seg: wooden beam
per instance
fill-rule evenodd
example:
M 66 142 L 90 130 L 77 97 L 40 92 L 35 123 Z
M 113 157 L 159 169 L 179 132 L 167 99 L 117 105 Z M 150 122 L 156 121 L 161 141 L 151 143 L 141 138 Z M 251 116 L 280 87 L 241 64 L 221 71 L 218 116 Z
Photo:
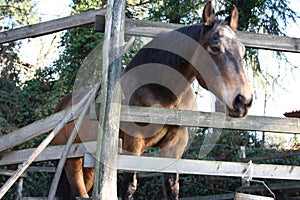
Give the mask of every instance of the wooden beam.
M 118 153 L 119 129 L 121 110 L 121 86 L 119 82 L 122 71 L 122 61 L 124 41 L 125 11 L 125 0 L 107 0 L 107 8 L 103 48 L 102 83 L 100 95 L 99 124 L 96 156 L 97 160 L 95 170 L 93 190 L 93 199 L 99 199 L 106 200 L 117 199 L 117 173 Z
M 169 173 L 191 174 L 238 177 L 242 177 L 249 167 L 249 163 L 216 161 L 198 160 L 180 159 L 149 157 L 142 157 L 119 155 L 118 158 L 118 169 L 122 171 L 154 172 Z M 296 166 L 275 165 L 269 164 L 253 164 L 253 178 L 280 179 L 300 180 L 300 167 Z M 1 165 L 15 164 L 23 162 L 26 158 L 25 156 L 29 155 L 32 150 L 23 150 L 21 151 L 12 152 L 10 156 L 1 155 L 2 157 L 0 164 Z M 96 147 L 96 142 L 88 142 L 90 143 L 78 144 L 74 144 L 71 149 L 69 157 L 82 157 L 87 152 L 86 148 L 90 152 L 95 151 Z M 49 147 L 34 161 L 54 160 L 59 159 L 62 152 L 63 147 L 54 146 L 56 147 Z M 28 151 L 27 154 L 23 152 Z
M 179 199 L 181 200 L 221 200 L 234 199 L 234 194 L 232 193 L 228 193 L 230 194 L 225 194 L 209 195 L 204 196 L 190 197 L 185 197 Z
M 265 131 L 269 132 L 292 133 L 300 133 L 300 126 L 299 119 L 295 118 L 279 118 L 275 117 L 255 116 L 249 116 L 242 118 L 232 118 L 227 116 L 223 113 L 215 113 L 195 111 L 170 109 L 149 107 L 132 107 L 122 106 L 121 121 L 128 122 L 137 122 L 146 123 L 161 124 L 178 125 L 192 127 L 207 127 L 214 128 L 235 129 L 242 130 Z
M 300 51 L 300 38 L 289 37 L 283 36 L 274 35 L 266 34 L 259 34 L 255 33 L 245 32 L 238 31 L 237 33 L 238 37 L 246 47 L 261 49 L 272 50 L 279 51 L 292 52 L 299 53 Z
M 27 26 L 14 29 L 2 32 L 0 32 L 0 43 L 4 43 L 26 38 L 36 37 L 53 33 L 64 30 L 82 26 L 92 24 L 95 22 L 95 15 L 104 15 L 106 11 L 103 8 L 98 10 L 92 10 L 79 14 L 32 25 Z M 287 37 L 281 36 L 264 34 L 260 34 L 245 32 L 237 31 L 238 36 L 241 40 L 247 47 L 290 52 L 300 52 L 300 38 Z M 158 33 L 165 32 L 173 30 L 184 25 L 176 24 L 157 22 L 138 20 L 126 19 L 125 28 L 125 33 L 131 35 L 149 37 L 155 37 Z
M 30 148 L 32 149 L 28 149 L 16 151 L 4 152 L 0 153 L 0 166 L 6 165 L 17 164 L 24 162 L 30 155 L 34 152 L 35 148 Z M 96 149 L 96 142 L 86 142 L 88 143 L 73 144 L 68 155 L 69 158 L 84 157 L 82 156 L 86 153 L 94 153 Z M 36 158 L 34 162 L 38 162 L 48 160 L 56 160 L 60 159 L 61 156 L 64 149 L 64 146 L 51 146 L 49 147 L 48 147 Z
M 3 135 L 0 140 L 0 152 L 13 147 L 17 145 L 21 144 L 31 139 L 41 135 L 50 131 L 56 127 L 59 122 L 63 120 L 64 117 L 71 111 L 72 111 L 72 107 L 71 109 L 67 109 L 51 115 L 48 117 L 42 120 L 37 121 L 31 124 L 17 130 L 6 135 Z M 73 112 L 73 116 L 72 120 L 78 117 L 78 112 L 74 113 Z
M 240 193 L 236 193 L 234 197 L 235 200 L 258 200 L 262 199 L 267 200 L 274 200 L 274 198 L 263 196 L 256 195 L 246 194 Z
M 3 176 L 12 176 L 15 172 L 16 171 L 10 170 L 0 169 L 0 175 Z M 21 176 L 22 178 L 27 177 L 28 177 L 27 173 L 23 173 Z
M 48 197 L 23 197 L 19 200 L 48 200 Z M 58 198 L 54 198 L 53 200 L 60 200 Z
M 249 175 L 244 173 L 249 169 L 249 163 L 215 161 L 201 160 L 176 159 L 170 158 L 146 157 L 128 156 L 120 155 L 119 160 L 118 169 L 126 171 L 149 172 L 175 173 L 184 174 L 212 175 L 215 176 L 240 177 L 244 176 L 247 177 Z M 253 164 L 252 172 L 253 171 L 252 178 L 281 179 L 300 180 L 300 167 L 296 166 L 273 165 L 269 164 Z
M 237 35 L 246 47 L 271 50 L 291 52 L 295 52 L 300 53 L 300 38 L 289 37 L 273 35 L 265 34 L 261 34 L 246 32 L 237 31 Z M 152 22 L 148 21 L 136 20 L 126 19 L 125 33 L 131 35 L 149 37 L 156 37 L 156 35 L 162 32 L 167 32 L 178 28 L 184 25 L 158 22 Z
M 300 133 L 300 126 L 299 119 L 295 118 L 282 118 L 258 116 L 248 116 L 244 118 L 231 118 L 222 113 L 212 113 L 196 111 L 180 110 L 172 110 L 161 108 L 133 107 L 122 106 L 121 120 L 127 122 L 138 122 L 162 124 L 172 124 L 170 125 L 178 124 L 183 126 L 198 127 L 207 127 L 216 128 L 233 129 L 246 130 L 261 131 L 287 133 Z M 41 120 L 8 134 L 1 137 L 0 142 L 0 152 L 48 132 L 54 128 L 70 110 L 66 110 L 53 114 L 45 119 Z M 73 118 L 74 119 L 78 117 L 78 113 L 74 113 Z
M 4 43 L 22 39 L 41 36 L 57 32 L 64 30 L 82 26 L 92 24 L 95 22 L 95 16 L 98 15 L 102 15 L 105 13 L 105 9 L 99 9 L 95 10 L 92 10 L 84 12 L 83 13 L 74 15 L 53 20 L 36 24 L 31 25 L 18 28 L 9 30 L 4 32 L 0 32 L 0 43 Z
M 55 173 L 56 168 L 55 167 L 51 167 L 35 166 L 31 166 L 27 168 L 26 172 L 35 172 L 44 173 L 42 172 L 51 173 Z

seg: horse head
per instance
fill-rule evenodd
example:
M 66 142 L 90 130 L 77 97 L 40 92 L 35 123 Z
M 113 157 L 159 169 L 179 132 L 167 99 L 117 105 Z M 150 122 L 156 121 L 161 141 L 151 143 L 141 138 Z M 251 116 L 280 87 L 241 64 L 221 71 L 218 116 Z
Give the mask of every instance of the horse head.
M 238 12 L 235 6 L 229 17 L 222 21 L 215 19 L 215 12 L 211 2 L 208 2 L 204 8 L 203 15 L 203 24 L 200 35 L 201 39 L 199 41 L 204 49 L 208 52 L 210 58 L 214 63 L 213 70 L 217 75 L 217 80 L 205 80 L 201 73 L 197 73 L 196 77 L 201 85 L 212 92 L 225 104 L 226 112 L 229 116 L 236 117 L 242 117 L 246 115 L 252 103 L 252 92 L 244 71 L 243 66 L 242 59 L 245 53 L 245 48 L 244 46 L 237 37 L 236 32 L 238 21 Z

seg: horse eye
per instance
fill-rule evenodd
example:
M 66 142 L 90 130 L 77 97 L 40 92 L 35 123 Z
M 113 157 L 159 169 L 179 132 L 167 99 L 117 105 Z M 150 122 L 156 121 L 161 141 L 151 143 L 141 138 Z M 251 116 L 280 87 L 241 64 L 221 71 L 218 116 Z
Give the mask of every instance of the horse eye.
M 220 51 L 220 46 L 218 45 L 212 45 L 214 46 L 210 46 L 211 53 L 215 54 L 220 53 L 221 49 Z

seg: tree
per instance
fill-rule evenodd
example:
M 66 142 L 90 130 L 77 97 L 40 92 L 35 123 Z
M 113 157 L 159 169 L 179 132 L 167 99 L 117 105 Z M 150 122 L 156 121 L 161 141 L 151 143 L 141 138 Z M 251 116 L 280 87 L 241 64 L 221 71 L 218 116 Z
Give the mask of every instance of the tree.
M 54 64 L 53 69 L 59 78 L 56 82 L 57 88 L 61 88 L 61 94 L 63 95 L 72 91 L 76 77 L 77 72 L 84 63 L 84 62 L 88 62 L 91 60 L 86 59 L 91 52 L 103 39 L 103 34 L 94 31 L 94 25 L 89 26 L 81 27 L 68 30 L 66 32 L 61 38 L 60 44 L 63 51 L 58 60 L 56 60 Z M 101 7 L 103 2 L 98 1 L 73 0 L 71 14 L 77 14 L 89 10 Z M 101 53 L 97 52 L 99 53 L 97 56 L 101 57 Z
M 20 104 L 22 101 L 19 97 L 21 90 L 22 81 L 20 79 L 19 73 L 21 69 L 27 65 L 21 62 L 18 57 L 18 49 L 20 45 L 20 42 L 9 42 L 11 43 L 0 44 L 0 134 L 6 133 L 12 127 L 16 126 L 20 120 L 20 115 L 22 115 L 20 110 L 21 106 Z M 39 21 L 38 16 L 34 14 L 35 9 L 35 5 L 29 0 L 13 0 L 9 1 L 5 0 L 0 0 L 1 5 L 0 10 L 1 27 L 1 31 L 3 31 L 20 26 L 25 25 L 31 24 Z

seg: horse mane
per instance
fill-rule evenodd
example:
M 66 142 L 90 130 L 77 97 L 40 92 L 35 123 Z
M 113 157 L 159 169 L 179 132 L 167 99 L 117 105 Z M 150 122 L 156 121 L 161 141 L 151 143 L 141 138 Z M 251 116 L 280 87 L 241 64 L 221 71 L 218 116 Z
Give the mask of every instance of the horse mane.
M 127 66 L 124 71 L 124 73 L 140 65 L 152 63 L 165 64 L 163 65 L 169 66 L 179 71 L 180 73 L 180 67 L 182 67 L 186 64 L 189 64 L 189 62 L 183 58 L 178 55 L 175 54 L 164 50 L 151 48 L 142 48 L 135 56 Z M 199 43 L 200 39 L 206 31 L 210 30 L 219 25 L 227 25 L 227 22 L 223 20 L 216 19 L 213 24 L 206 26 L 205 26 L 201 24 L 197 24 L 186 26 L 181 27 L 173 31 L 175 31 L 179 32 L 188 36 L 194 40 Z M 157 37 L 153 39 L 153 41 L 159 39 L 159 37 Z M 166 33 L 160 33 L 163 34 L 170 34 L 172 31 Z
M 186 60 L 178 55 L 174 54 L 174 53 L 159 49 L 149 48 L 142 48 L 135 56 L 127 66 L 124 71 L 124 73 L 140 65 L 152 63 L 162 64 L 168 66 L 169 66 L 180 71 L 179 68 L 183 65 L 188 63 Z M 202 25 L 198 24 L 194 25 L 188 26 L 184 26 L 178 29 L 174 30 L 184 34 L 192 38 L 197 42 L 201 33 L 201 29 Z M 154 38 L 153 40 L 158 40 L 158 38 Z M 168 33 L 161 33 L 164 34 L 170 34 Z

